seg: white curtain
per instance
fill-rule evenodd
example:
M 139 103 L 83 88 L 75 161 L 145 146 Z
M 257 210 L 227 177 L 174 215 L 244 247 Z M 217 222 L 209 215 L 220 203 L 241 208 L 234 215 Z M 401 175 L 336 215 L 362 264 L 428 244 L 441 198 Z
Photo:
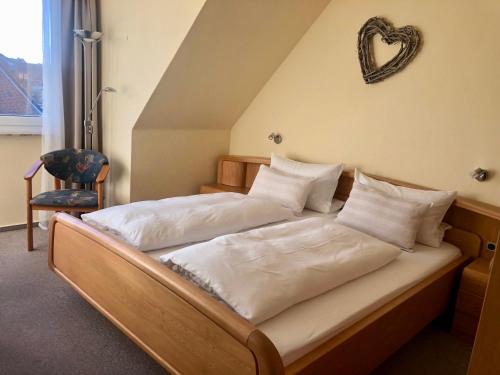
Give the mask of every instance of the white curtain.
M 72 30 L 63 30 L 63 11 L 62 2 L 65 0 L 43 0 L 43 82 L 44 86 L 43 93 L 42 142 L 42 154 L 55 150 L 65 148 L 65 131 L 64 112 L 63 89 L 63 60 L 62 45 L 63 41 L 61 37 L 62 33 L 68 33 Z M 54 178 L 44 170 L 42 177 L 42 191 L 54 190 Z M 39 216 L 40 226 L 46 230 L 48 219 L 52 213 L 48 211 L 40 211 Z
M 97 48 L 93 47 L 92 59 L 87 55 L 87 65 L 92 67 L 92 81 L 86 98 L 83 94 L 83 57 L 81 43 L 73 37 L 73 29 L 97 30 L 97 9 L 96 0 L 43 0 L 43 101 L 44 105 L 42 125 L 42 154 L 67 147 L 84 148 L 83 137 L 84 133 L 83 124 L 84 103 L 90 103 L 95 99 L 97 92 Z M 44 171 L 42 177 L 42 191 L 54 190 L 54 178 Z M 96 130 L 92 136 L 94 149 L 98 149 L 100 142 L 97 118 L 97 111 L 93 119 Z M 42 228 L 46 228 L 52 212 L 40 211 L 39 221 Z

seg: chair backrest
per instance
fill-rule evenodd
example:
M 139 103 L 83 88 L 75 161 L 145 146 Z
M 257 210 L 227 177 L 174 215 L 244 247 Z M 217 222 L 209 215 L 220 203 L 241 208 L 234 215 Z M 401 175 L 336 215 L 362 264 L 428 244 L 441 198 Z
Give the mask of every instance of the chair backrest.
M 103 165 L 108 163 L 107 157 L 101 153 L 90 150 L 75 149 L 69 148 L 46 153 L 40 157 L 48 173 L 57 178 L 63 180 L 68 180 L 72 182 L 84 184 L 94 183 Z

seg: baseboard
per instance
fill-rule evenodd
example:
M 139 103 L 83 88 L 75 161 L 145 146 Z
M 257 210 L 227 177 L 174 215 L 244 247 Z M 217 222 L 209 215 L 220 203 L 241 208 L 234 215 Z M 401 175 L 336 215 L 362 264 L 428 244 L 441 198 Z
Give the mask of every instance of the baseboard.
M 25 229 L 27 228 L 27 224 L 16 224 L 18 225 L 13 225 L 0 227 L 0 232 L 4 232 L 16 230 Z M 33 227 L 38 227 L 39 223 L 38 222 L 34 222 L 33 225 Z

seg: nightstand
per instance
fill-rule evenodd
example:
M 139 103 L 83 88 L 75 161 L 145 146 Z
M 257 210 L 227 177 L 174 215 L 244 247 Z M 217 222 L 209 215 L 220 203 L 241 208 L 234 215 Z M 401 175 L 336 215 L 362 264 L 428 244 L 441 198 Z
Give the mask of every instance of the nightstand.
M 456 303 L 452 329 L 453 333 L 469 342 L 473 343 L 478 325 L 489 276 L 489 268 L 490 260 L 483 258 L 478 258 L 464 268 L 461 280 Z

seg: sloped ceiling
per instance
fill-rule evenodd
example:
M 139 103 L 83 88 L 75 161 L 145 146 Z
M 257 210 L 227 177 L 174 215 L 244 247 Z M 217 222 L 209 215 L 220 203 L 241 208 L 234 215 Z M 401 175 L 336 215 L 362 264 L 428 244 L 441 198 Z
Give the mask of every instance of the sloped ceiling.
M 262 87 L 331 0 L 207 0 L 197 18 L 138 119 L 134 129 L 169 128 L 167 129 L 227 129 L 231 128 Z

